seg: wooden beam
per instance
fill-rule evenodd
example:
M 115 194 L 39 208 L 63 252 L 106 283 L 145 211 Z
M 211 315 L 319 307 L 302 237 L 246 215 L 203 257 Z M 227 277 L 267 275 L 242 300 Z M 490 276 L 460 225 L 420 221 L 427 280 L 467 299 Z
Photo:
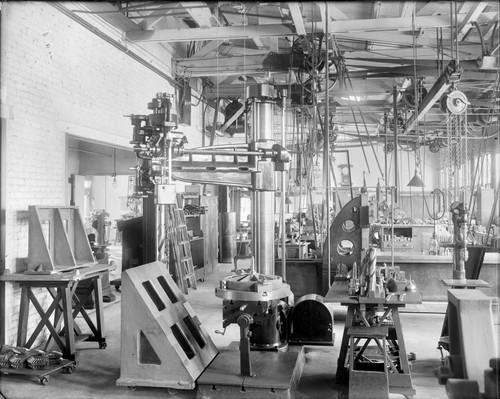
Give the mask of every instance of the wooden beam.
M 444 7 L 446 7 L 446 13 L 449 13 L 449 3 L 445 2 L 430 0 L 432 1 L 429 1 L 418 11 L 416 15 L 420 16 L 424 16 L 435 15 Z
M 155 10 L 148 14 L 147 17 L 142 20 L 139 24 L 141 28 L 141 29 L 146 30 L 152 29 L 154 25 L 158 23 L 170 14 L 174 12 L 175 10 L 173 7 L 172 9 L 166 10 L 165 9 Z
M 291 2 L 289 3 L 288 4 L 289 8 L 295 28 L 297 34 L 303 36 L 307 35 L 306 34 L 306 30 L 305 28 L 301 10 L 300 7 L 300 3 L 296 2 Z
M 405 1 L 402 8 L 401 17 L 403 18 L 407 17 L 411 17 L 415 8 L 415 2 L 413 1 Z
M 230 26 L 206 28 L 176 29 L 168 29 L 141 31 L 134 31 L 125 33 L 127 40 L 138 42 L 177 42 L 188 41 L 211 40 L 224 40 L 251 39 L 258 37 L 287 36 L 296 35 L 292 25 L 272 24 L 273 25 L 247 26 L 244 29 L 239 26 Z
M 118 29 L 125 32 L 130 31 L 134 31 L 140 28 L 138 25 L 126 16 L 115 6 L 108 2 L 84 2 L 83 4 L 91 11 L 95 12 L 99 17 L 113 26 Z M 71 9 L 71 3 L 68 4 L 68 9 Z
M 239 67 L 247 65 L 258 65 L 262 66 L 264 60 L 266 55 L 255 55 L 253 56 L 239 56 L 219 57 L 215 57 L 196 59 L 188 58 L 177 62 L 183 66 L 183 67 L 192 69 L 207 68 L 232 67 Z
M 328 1 L 327 4 L 329 15 L 332 21 L 342 21 L 349 20 L 349 17 L 340 10 L 332 1 Z
M 270 24 L 266 25 L 247 26 L 243 29 L 238 26 L 230 26 L 206 28 L 178 29 L 168 29 L 141 31 L 131 31 L 126 33 L 127 40 L 138 42 L 174 42 L 208 40 L 252 39 L 256 37 L 292 36 L 297 35 L 292 25 L 286 24 Z M 340 33 L 366 31 L 393 31 L 400 30 L 407 31 L 412 29 L 412 18 L 380 18 L 375 20 L 369 19 L 365 19 L 345 21 L 332 21 L 329 26 L 330 33 Z M 450 19 L 446 16 L 428 16 L 424 17 L 415 17 L 415 26 L 417 29 L 422 28 L 450 27 Z M 313 33 L 313 27 L 310 23 L 305 25 L 307 33 Z
M 378 19 L 381 11 L 381 1 L 376 1 L 373 3 L 372 14 L 372 19 Z M 373 48 L 373 44 L 370 40 L 366 45 L 366 49 L 370 52 Z
M 196 1 L 191 1 L 189 2 L 182 2 L 180 3 L 198 25 L 199 27 L 204 28 L 208 28 L 219 25 L 218 21 L 216 21 L 213 15 L 206 2 Z
M 217 50 L 219 46 L 223 43 L 223 41 L 215 40 L 213 41 L 209 41 L 206 45 L 201 48 L 191 57 L 189 58 L 201 58 L 206 56 L 212 52 Z
M 472 27 L 473 22 L 475 22 L 487 6 L 489 2 L 482 1 L 484 2 L 474 3 L 475 5 L 469 11 L 466 16 L 462 21 L 459 26 L 458 31 L 458 40 L 461 41 Z

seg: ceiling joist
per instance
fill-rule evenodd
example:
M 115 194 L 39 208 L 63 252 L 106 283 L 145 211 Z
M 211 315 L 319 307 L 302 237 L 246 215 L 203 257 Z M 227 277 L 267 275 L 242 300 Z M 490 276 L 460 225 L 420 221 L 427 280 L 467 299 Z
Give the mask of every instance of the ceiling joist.
M 126 39 L 135 42 L 175 42 L 209 40 L 222 40 L 251 39 L 257 37 L 292 36 L 297 34 L 295 27 L 290 24 L 270 24 L 266 25 L 257 25 L 240 27 L 238 26 L 230 26 L 206 28 L 176 29 L 164 29 L 141 31 L 132 31 L 126 32 Z M 332 21 L 329 25 L 329 33 L 343 33 L 361 31 L 386 31 L 411 30 L 413 18 L 381 18 L 376 20 L 368 19 L 341 21 Z M 424 29 L 450 26 L 450 19 L 443 16 L 433 16 L 429 17 L 414 17 L 415 29 Z M 314 33 L 313 26 L 309 23 L 305 24 L 307 33 Z

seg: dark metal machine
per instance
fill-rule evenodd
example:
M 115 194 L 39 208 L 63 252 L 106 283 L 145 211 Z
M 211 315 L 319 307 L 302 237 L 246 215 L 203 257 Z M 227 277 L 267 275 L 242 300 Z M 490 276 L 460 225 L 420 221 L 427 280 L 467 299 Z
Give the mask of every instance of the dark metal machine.
M 171 180 L 243 187 L 249 188 L 252 192 L 253 206 L 252 218 L 253 236 L 252 260 L 251 269 L 223 279 L 215 294 L 223 300 L 223 328 L 234 323 L 240 325 L 242 341 L 252 348 L 278 350 L 286 347 L 286 321 L 285 316 L 288 306 L 288 299 L 291 295 L 290 286 L 280 277 L 274 275 L 274 227 L 276 172 L 285 171 L 290 160 L 290 154 L 274 141 L 273 116 L 277 96 L 273 87 L 262 85 L 249 94 L 252 139 L 247 143 L 190 149 L 183 148 L 187 140 L 182 133 L 177 132 L 171 97 L 166 94 L 158 94 L 147 107 L 154 112 L 149 115 L 130 115 L 134 131 L 132 144 L 140 163 L 136 170 L 136 193 L 150 198 L 154 193 L 155 213 L 155 258 L 159 260 L 165 259 L 164 251 L 166 214 L 164 205 L 175 203 L 175 187 Z M 248 372 L 249 367 L 246 345 L 242 345 L 241 353 L 247 360 L 241 372 Z

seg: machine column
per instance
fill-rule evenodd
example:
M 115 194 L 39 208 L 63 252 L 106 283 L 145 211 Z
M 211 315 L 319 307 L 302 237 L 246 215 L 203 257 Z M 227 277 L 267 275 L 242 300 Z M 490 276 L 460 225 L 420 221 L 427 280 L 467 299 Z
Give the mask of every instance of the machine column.
M 252 213 L 254 237 L 253 246 L 254 244 L 253 253 L 255 257 L 256 271 L 262 274 L 271 275 L 275 275 L 274 238 L 274 228 L 275 198 L 274 191 L 254 191 L 253 196 L 253 209 Z M 253 103 L 253 140 L 259 148 L 271 149 L 274 143 L 273 130 L 273 107 L 275 102 L 264 97 L 273 97 L 265 91 L 274 89 L 272 87 L 264 86 L 259 86 L 260 89 L 259 98 L 254 98 Z M 262 160 L 258 162 L 272 162 L 269 160 Z

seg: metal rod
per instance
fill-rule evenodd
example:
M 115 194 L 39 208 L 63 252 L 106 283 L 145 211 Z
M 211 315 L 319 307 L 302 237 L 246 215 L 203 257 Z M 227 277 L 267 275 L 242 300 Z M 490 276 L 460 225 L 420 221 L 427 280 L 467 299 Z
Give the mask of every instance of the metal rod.
M 336 193 L 337 195 L 339 208 L 342 208 L 342 205 L 339 190 L 336 178 L 334 171 L 332 159 L 331 159 L 332 157 L 331 156 L 329 160 L 330 166 L 330 170 L 335 186 Z
M 387 151 L 388 146 L 387 125 L 387 113 L 384 113 L 384 139 L 385 149 L 384 164 L 385 162 L 384 168 L 385 166 L 384 174 L 384 178 L 385 186 L 388 186 L 388 159 L 387 155 L 388 149 Z
M 351 200 L 354 198 L 352 186 L 352 179 L 350 163 L 350 154 L 348 150 L 347 151 L 347 160 L 348 164 L 349 178 L 350 190 Z
M 397 110 L 397 98 L 398 94 L 396 86 L 393 86 L 393 112 L 394 134 L 394 166 L 395 164 L 394 173 L 395 188 L 394 192 L 393 201 L 397 203 L 398 201 L 398 130 L 397 117 L 398 119 Z
M 185 149 L 182 151 L 186 154 L 201 155 L 209 155 L 232 156 L 263 156 L 265 153 L 258 151 L 235 151 L 231 152 L 223 151 L 210 150 L 200 149 Z
M 325 174 L 326 192 L 326 202 L 327 216 L 326 220 L 327 224 L 326 228 L 327 232 L 326 241 L 326 253 L 328 272 L 328 287 L 331 283 L 331 258 L 330 254 L 331 250 L 330 245 L 330 194 L 330 183 L 329 162 L 328 162 L 330 153 L 329 148 L 329 133 L 330 129 L 329 116 L 329 70 L 328 66 L 329 56 L 328 42 L 329 28 L 329 20 L 328 5 L 326 2 L 325 7 L 325 46 L 326 50 L 325 55 L 325 108 L 324 125 L 323 168 L 323 173 Z
M 286 229 L 285 216 L 286 194 L 286 186 L 285 182 L 286 176 L 286 170 L 283 170 L 281 174 L 281 211 L 280 213 L 282 229 L 281 241 L 282 245 L 282 278 L 286 283 Z M 282 95 L 282 99 L 283 103 L 282 108 L 282 131 L 281 144 L 284 149 L 286 145 L 285 137 L 286 131 L 286 102 L 287 96 L 286 89 L 284 89 Z M 300 230 L 299 232 L 299 246 L 300 244 Z M 299 226 L 300 224 L 300 217 L 299 219 Z
M 394 195 L 393 195 L 396 191 L 396 187 L 392 188 L 391 189 L 391 239 L 391 267 L 394 267 Z

